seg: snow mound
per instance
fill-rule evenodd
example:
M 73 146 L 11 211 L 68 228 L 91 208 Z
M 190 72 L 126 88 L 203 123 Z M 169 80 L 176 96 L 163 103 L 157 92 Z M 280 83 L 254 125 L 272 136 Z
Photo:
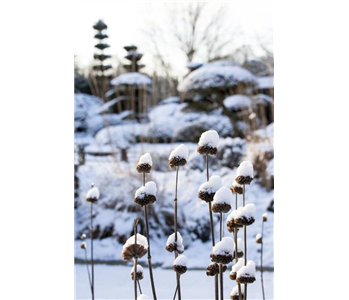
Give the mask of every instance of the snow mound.
M 174 261 L 173 265 L 187 266 L 187 259 L 185 255 L 181 255 L 177 257 Z
M 221 178 L 217 175 L 216 175 L 209 177 L 209 181 L 204 183 L 200 186 L 199 191 L 204 192 L 211 193 L 209 194 L 216 193 L 222 186 L 222 182 Z
M 138 233 L 137 234 L 137 244 L 140 245 L 142 245 L 146 250 L 148 247 L 148 243 L 146 237 Z M 123 250 L 132 245 L 135 244 L 135 237 L 133 234 L 125 243 L 123 246 Z
M 243 95 L 232 95 L 234 96 L 230 96 L 224 99 L 224 104 L 228 109 L 235 110 L 246 108 L 251 106 L 252 104 L 250 97 Z
M 148 182 L 144 185 L 146 186 L 143 186 L 136 191 L 135 196 L 136 198 L 140 198 L 141 199 L 145 197 L 145 195 L 152 195 L 156 196 L 157 188 L 155 182 L 151 181 Z
M 180 97 L 175 96 L 171 96 L 171 97 L 166 98 L 162 100 L 158 103 L 158 105 L 162 105 L 174 103 L 178 103 L 176 104 L 180 103 Z
M 213 249 L 212 253 L 216 255 L 225 255 L 228 253 L 232 255 L 233 255 L 234 249 L 234 241 L 232 238 L 228 237 L 223 237 L 222 241 L 218 242 L 213 248 Z
M 224 186 L 223 185 L 215 194 L 213 200 L 212 205 L 217 204 L 222 204 L 224 203 L 229 204 L 231 205 L 234 199 L 233 195 L 230 189 Z
M 171 152 L 169 157 L 169 161 L 170 160 L 175 157 L 180 158 L 185 158 L 183 159 L 188 160 L 188 153 L 189 155 L 188 148 L 183 144 L 181 144 L 172 151 Z
M 240 165 L 237 170 L 237 176 L 248 176 L 253 177 L 253 166 L 251 162 L 249 161 L 242 161 Z
M 138 163 L 140 164 L 144 163 L 145 165 L 145 163 L 150 165 L 151 167 L 152 165 L 152 159 L 149 153 L 144 153 L 146 154 L 143 154 L 140 158 Z
M 138 300 L 143 300 L 150 299 L 147 295 L 143 294 L 142 294 L 138 296 L 137 299 Z
M 199 140 L 199 146 L 204 146 L 206 145 L 214 148 L 218 146 L 219 140 L 219 136 L 216 130 L 210 130 L 203 133 L 202 134 Z
M 274 76 L 266 76 L 262 77 L 258 77 L 257 79 L 258 87 L 260 89 L 273 89 L 274 87 Z
M 130 73 L 126 73 L 122 74 L 111 80 L 110 84 L 116 86 L 125 85 L 151 85 L 152 81 L 150 77 L 144 74 L 143 74 L 136 72 L 128 72 Z
M 184 250 L 183 239 L 180 233 L 177 230 L 177 250 L 181 252 L 185 251 Z M 170 244 L 175 244 L 175 233 L 174 233 L 170 235 L 167 240 L 166 245 L 167 246 L 172 245 Z
M 248 70 L 238 66 L 223 66 L 210 64 L 206 64 L 190 73 L 179 86 L 178 89 L 180 92 L 184 92 L 196 90 L 203 90 L 207 89 L 224 87 L 225 88 L 235 86 L 240 82 L 256 84 L 256 77 Z
M 244 266 L 237 272 L 237 276 L 238 278 L 242 276 L 247 275 L 253 277 L 255 277 L 255 263 L 251 260 L 249 261 L 248 261 L 246 266 Z

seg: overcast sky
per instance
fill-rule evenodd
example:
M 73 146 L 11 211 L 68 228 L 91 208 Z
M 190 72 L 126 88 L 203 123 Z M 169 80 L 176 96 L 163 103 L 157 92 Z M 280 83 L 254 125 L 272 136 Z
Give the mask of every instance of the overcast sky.
M 138 46 L 138 50 L 145 55 L 141 61 L 147 66 L 143 70 L 150 73 L 156 68 L 152 54 L 152 46 L 148 39 L 142 30 L 154 25 L 154 24 L 160 24 L 164 26 L 170 26 L 166 19 L 166 6 L 174 7 L 177 3 L 127 1 L 87 0 L 75 0 L 75 45 L 74 49 L 78 64 L 84 68 L 92 65 L 93 61 L 94 46 L 97 42 L 93 37 L 96 31 L 91 27 L 101 18 L 108 26 L 107 33 L 109 37 L 107 42 L 111 47 L 106 50 L 106 53 L 110 54 L 122 60 L 126 53 L 122 46 L 132 44 Z M 221 5 L 225 5 L 227 28 L 238 29 L 240 33 L 235 37 L 231 47 L 236 48 L 244 44 L 251 45 L 258 56 L 260 49 L 258 43 L 257 36 L 269 44 L 270 47 L 272 40 L 272 29 L 273 25 L 272 15 L 273 11 L 272 6 L 272 1 L 234 1 L 222 2 L 216 1 L 208 3 L 207 13 L 212 12 Z M 171 41 L 166 41 L 166 52 L 173 62 L 174 70 L 178 76 L 182 76 L 186 71 L 185 65 L 187 60 L 178 49 L 176 43 Z M 117 65 L 117 59 L 113 58 L 113 65 Z

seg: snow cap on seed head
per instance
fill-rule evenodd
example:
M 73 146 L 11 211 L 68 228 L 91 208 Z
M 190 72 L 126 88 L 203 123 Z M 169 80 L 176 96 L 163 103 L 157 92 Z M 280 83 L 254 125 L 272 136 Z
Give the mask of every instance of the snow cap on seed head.
M 187 259 L 185 255 L 181 255 L 177 257 L 174 261 L 173 265 L 182 266 L 187 266 Z
M 238 187 L 242 188 L 243 186 L 237 183 L 235 179 L 232 184 L 232 186 L 237 187 Z
M 253 178 L 253 166 L 251 162 L 249 161 L 244 161 L 242 162 L 241 162 L 237 170 L 237 176 L 248 176 Z
M 212 205 L 217 204 L 221 204 L 226 203 L 230 205 L 234 199 L 233 195 L 229 188 L 228 188 L 224 186 L 220 188 L 219 189 L 215 194 Z
M 188 156 L 189 152 L 187 148 L 184 144 L 182 144 L 178 146 L 173 150 L 172 150 L 170 154 L 169 159 L 170 160 L 175 157 L 181 158 L 185 158 L 183 159 L 188 160 Z
M 237 273 L 237 277 L 242 277 L 240 276 L 248 275 L 252 277 L 255 277 L 255 263 L 251 260 L 247 262 L 247 265 L 240 268 Z
M 217 192 L 222 186 L 222 181 L 219 175 L 214 175 L 209 178 L 209 181 L 202 184 L 199 189 L 199 192 L 202 191 L 213 193 Z
M 135 197 L 142 198 L 144 198 L 145 195 L 152 195 L 156 196 L 157 188 L 155 182 L 151 181 L 150 181 L 146 183 L 145 186 L 140 187 L 136 192 L 135 195 Z
M 150 299 L 147 295 L 143 294 L 142 294 L 138 296 L 137 299 L 138 300 L 146 300 Z
M 94 184 L 92 183 L 90 188 L 86 195 L 86 201 L 93 202 L 95 202 L 99 200 L 100 193 L 98 188 L 94 186 Z
M 222 241 L 218 242 L 213 248 L 213 249 L 212 253 L 216 255 L 224 254 L 227 252 L 231 253 L 232 256 L 234 249 L 234 240 L 230 237 L 223 237 Z
M 141 163 L 148 164 L 151 166 L 152 166 L 152 159 L 149 153 L 146 153 L 142 155 L 139 160 L 138 164 L 143 164 Z
M 264 213 L 262 216 L 262 221 L 265 222 L 267 221 L 267 217 L 268 217 L 267 213 Z
M 255 216 L 256 208 L 254 204 L 250 203 L 242 207 L 240 207 L 238 208 L 235 214 L 235 218 L 239 218 L 243 217 L 250 218 L 255 218 Z
M 199 140 L 199 146 L 206 146 L 206 145 L 211 147 L 216 148 L 219 142 L 219 136 L 216 130 L 210 130 L 203 133 L 202 134 Z
M 238 285 L 234 287 L 230 295 L 231 296 L 239 296 L 239 290 Z M 242 284 L 240 285 L 241 293 L 244 294 L 244 285 Z
M 140 273 L 144 273 L 144 270 L 142 266 L 138 264 L 137 265 L 137 273 L 142 272 Z M 131 272 L 131 274 L 134 273 L 134 267 L 133 265 Z
M 84 232 L 81 236 L 81 240 L 85 240 L 86 236 L 86 234 Z
M 82 242 L 80 246 L 80 248 L 85 249 L 87 248 L 86 242 Z

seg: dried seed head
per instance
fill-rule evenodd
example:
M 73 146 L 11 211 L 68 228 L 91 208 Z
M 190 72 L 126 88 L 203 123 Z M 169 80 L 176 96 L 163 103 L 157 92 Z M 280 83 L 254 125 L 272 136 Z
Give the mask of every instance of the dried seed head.
M 241 176 L 237 176 L 235 180 L 237 183 L 242 185 L 247 184 L 249 185 L 252 181 L 253 179 L 254 178 L 249 176 L 245 176 L 239 175 Z
M 233 261 L 233 256 L 230 254 L 219 254 L 217 255 L 213 253 L 211 253 L 210 256 L 212 261 L 217 263 L 228 264 Z
M 86 238 L 86 234 L 84 232 L 81 236 L 81 240 L 85 240 Z
M 184 274 L 187 270 L 187 259 L 185 255 L 179 255 L 175 260 L 173 264 L 173 268 L 176 272 L 180 274 Z
M 261 244 L 262 242 L 262 236 L 259 232 L 256 236 L 255 240 L 257 244 Z
M 169 164 L 171 168 L 175 167 L 176 166 L 181 166 L 185 165 L 188 159 L 189 152 L 187 148 L 184 144 L 181 144 L 172 151 L 171 152 L 169 158 Z
M 136 279 L 138 280 L 142 280 L 144 277 L 143 273 L 144 271 L 142 266 L 138 264 L 137 263 Z M 134 266 L 131 271 L 131 277 L 133 281 L 134 279 Z
M 198 146 L 197 150 L 200 155 L 216 155 L 217 153 L 217 149 L 218 151 L 217 147 L 211 147 L 207 145 L 203 145 L 205 146 Z
M 173 168 L 177 166 L 184 166 L 186 163 L 187 162 L 186 159 L 178 157 L 173 157 L 173 158 L 169 160 L 169 164 L 171 168 Z
M 214 213 L 226 213 L 230 211 L 231 209 L 231 205 L 226 203 L 215 203 L 217 204 L 212 204 L 211 209 Z
M 136 167 L 136 170 L 140 173 L 150 173 L 152 166 L 146 163 L 140 163 L 142 164 L 138 164 Z
M 263 222 L 267 222 L 267 213 L 264 213 L 262 216 L 262 220 Z
M 203 133 L 202 134 L 199 140 L 197 151 L 202 155 L 216 155 L 217 151 L 217 147 L 219 142 L 219 137 L 218 133 L 214 130 L 210 130 Z
M 150 171 L 152 167 L 152 159 L 149 153 L 144 153 L 140 158 L 136 168 L 139 173 L 150 173 Z
M 82 242 L 80 246 L 81 249 L 87 249 L 87 247 L 86 242 Z
M 90 190 L 87 193 L 86 197 L 86 201 L 93 203 L 96 203 L 99 199 L 100 193 L 98 188 L 93 186 L 95 185 L 92 182 Z
M 122 254 L 122 259 L 127 261 L 131 260 L 136 257 L 140 258 L 144 256 L 147 252 L 148 244 L 146 237 L 138 233 L 137 234 L 137 245 L 135 242 L 135 237 L 134 235 L 129 238 L 126 242 L 123 247 Z

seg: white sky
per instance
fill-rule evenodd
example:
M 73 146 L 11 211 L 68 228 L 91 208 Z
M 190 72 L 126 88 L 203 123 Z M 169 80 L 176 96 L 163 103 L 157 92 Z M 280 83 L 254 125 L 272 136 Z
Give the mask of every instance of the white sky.
M 92 65 L 96 41 L 93 37 L 96 31 L 91 27 L 101 18 L 108 26 L 107 33 L 109 37 L 107 42 L 111 47 L 106 49 L 106 53 L 113 55 L 113 66 L 118 63 L 116 58 L 121 59 L 125 56 L 126 52 L 122 47 L 131 44 L 138 46 L 138 50 L 145 55 L 141 60 L 147 67 L 141 70 L 149 73 L 156 69 L 151 51 L 153 50 L 149 40 L 141 30 L 151 25 L 152 21 L 162 24 L 168 20 L 162 19 L 166 16 L 165 5 L 172 6 L 177 4 L 170 2 L 166 4 L 160 1 L 146 2 L 135 1 L 75 0 L 75 47 L 74 52 L 77 57 L 78 64 L 83 68 Z M 256 37 L 258 36 L 270 46 L 272 42 L 273 14 L 272 16 L 273 6 L 272 1 L 244 1 L 230 1 L 226 2 L 212 1 L 208 4 L 209 7 L 208 12 L 213 11 L 221 5 L 226 5 L 226 19 L 228 28 L 239 28 L 241 34 L 234 36 L 234 48 L 246 44 L 253 46 L 257 55 L 259 49 Z M 174 66 L 174 71 L 178 76 L 182 76 L 186 71 L 185 65 L 186 61 L 185 57 L 178 51 L 177 46 L 174 41 L 166 41 L 166 51 L 171 58 Z

